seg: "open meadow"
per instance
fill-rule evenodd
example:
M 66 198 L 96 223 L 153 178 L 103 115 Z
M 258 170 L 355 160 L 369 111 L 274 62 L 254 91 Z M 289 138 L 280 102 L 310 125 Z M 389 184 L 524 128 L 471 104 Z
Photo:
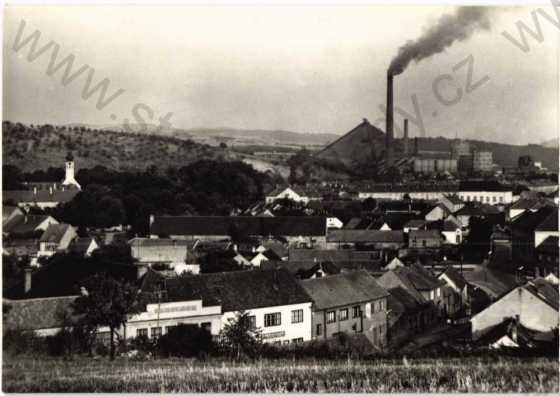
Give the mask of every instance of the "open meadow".
M 2 388 L 4 392 L 530 392 L 559 392 L 558 360 L 546 358 L 525 358 L 503 357 L 490 359 L 482 358 L 386 359 L 362 361 L 346 360 L 263 360 L 247 363 L 216 360 L 203 361 L 174 359 L 137 361 L 121 359 L 111 362 L 106 359 L 75 358 L 71 360 L 55 359 L 11 358 L 5 356 L 3 361 Z

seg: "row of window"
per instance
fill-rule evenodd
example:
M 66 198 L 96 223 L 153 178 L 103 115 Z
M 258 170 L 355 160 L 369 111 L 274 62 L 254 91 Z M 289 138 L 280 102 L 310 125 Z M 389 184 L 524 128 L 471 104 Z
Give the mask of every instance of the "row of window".
M 386 304 L 385 300 L 379 300 L 371 303 L 371 312 L 372 314 L 386 310 Z M 338 309 L 338 321 L 344 321 L 349 319 L 349 308 Z M 327 311 L 326 318 L 326 323 L 333 323 L 337 321 L 336 310 Z M 352 307 L 352 318 L 357 318 L 362 316 L 361 306 L 357 305 Z
M 148 334 L 150 334 L 150 338 L 154 338 L 156 339 L 162 336 L 163 332 L 163 329 L 161 326 L 159 326 L 148 328 L 140 328 L 136 330 L 136 337 L 148 337 Z M 207 329 L 209 331 L 211 331 L 211 322 L 204 322 L 200 324 L 200 327 Z M 169 333 L 172 328 L 176 327 L 174 324 L 169 326 L 165 326 L 165 334 Z
M 270 327 L 277 326 L 281 325 L 281 315 L 280 311 L 275 313 L 269 313 L 264 315 L 264 327 Z M 304 319 L 303 313 L 303 309 L 291 310 L 291 323 L 294 324 L 298 323 L 302 323 Z M 254 329 L 256 326 L 256 317 L 254 316 L 250 316 L 251 324 Z
M 503 203 L 504 201 L 504 197 L 502 196 L 497 197 L 495 196 L 478 196 L 474 195 L 474 196 L 467 195 L 463 197 L 460 198 L 468 202 L 470 201 L 474 201 L 490 203 L 498 203 L 496 202 Z
M 275 345 L 283 345 L 281 344 L 287 345 L 291 343 L 294 344 L 302 343 L 305 340 L 302 338 L 295 338 L 290 341 L 291 340 L 278 341 L 273 342 L 272 344 Z

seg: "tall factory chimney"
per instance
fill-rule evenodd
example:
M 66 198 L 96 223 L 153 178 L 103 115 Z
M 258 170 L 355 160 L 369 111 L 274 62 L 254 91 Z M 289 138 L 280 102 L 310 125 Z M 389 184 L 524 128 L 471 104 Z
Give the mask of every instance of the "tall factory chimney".
M 409 156 L 409 145 L 408 126 L 408 119 L 404 119 L 404 131 L 403 140 L 404 156 L 407 157 Z
M 393 166 L 393 100 L 393 76 L 389 70 L 387 73 L 387 92 L 386 115 L 386 162 L 388 167 Z
M 418 155 L 419 154 L 418 139 L 416 136 L 414 139 L 414 155 Z

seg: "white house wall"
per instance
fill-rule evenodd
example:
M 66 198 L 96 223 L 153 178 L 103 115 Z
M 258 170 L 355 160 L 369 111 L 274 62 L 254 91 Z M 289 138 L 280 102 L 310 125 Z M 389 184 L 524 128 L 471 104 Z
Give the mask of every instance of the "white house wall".
M 255 315 L 256 327 L 262 331 L 263 341 L 269 343 L 278 341 L 283 342 L 301 338 L 304 342 L 311 340 L 312 328 L 312 319 L 311 302 L 306 303 L 251 309 L 246 311 L 250 315 Z M 281 324 L 277 326 L 264 327 L 264 315 L 277 312 L 281 313 Z M 303 310 L 303 322 L 292 324 L 291 319 L 292 311 L 300 309 Z M 222 319 L 222 328 L 229 323 L 229 319 L 235 318 L 237 312 L 224 312 Z
M 471 320 L 472 328 L 472 336 L 473 340 L 478 339 L 493 327 L 501 323 L 507 318 L 513 318 L 519 315 L 520 324 L 525 327 L 532 330 L 546 332 L 551 330 L 559 325 L 559 319 L 558 312 L 549 305 L 522 287 L 518 287 L 507 294 L 484 310 L 473 316 Z

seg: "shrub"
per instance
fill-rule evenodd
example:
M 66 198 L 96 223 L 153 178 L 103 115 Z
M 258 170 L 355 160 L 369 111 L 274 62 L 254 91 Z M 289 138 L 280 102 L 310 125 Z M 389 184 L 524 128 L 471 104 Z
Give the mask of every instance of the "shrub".
M 17 329 L 6 331 L 3 336 L 3 346 L 4 350 L 16 355 L 28 353 L 40 353 L 44 351 L 44 341 L 32 332 Z
M 71 331 L 66 329 L 62 329 L 53 336 L 48 336 L 45 338 L 45 342 L 48 354 L 52 356 L 60 356 L 71 353 L 73 349 L 74 341 L 73 335 Z
M 181 324 L 170 329 L 168 333 L 159 338 L 157 344 L 158 352 L 163 356 L 199 357 L 208 354 L 214 349 L 211 335 L 209 331 L 196 325 L 191 325 Z
M 129 349 L 138 350 L 144 352 L 152 352 L 154 351 L 157 343 L 151 340 L 146 336 L 138 336 L 138 337 L 131 339 L 129 343 Z

